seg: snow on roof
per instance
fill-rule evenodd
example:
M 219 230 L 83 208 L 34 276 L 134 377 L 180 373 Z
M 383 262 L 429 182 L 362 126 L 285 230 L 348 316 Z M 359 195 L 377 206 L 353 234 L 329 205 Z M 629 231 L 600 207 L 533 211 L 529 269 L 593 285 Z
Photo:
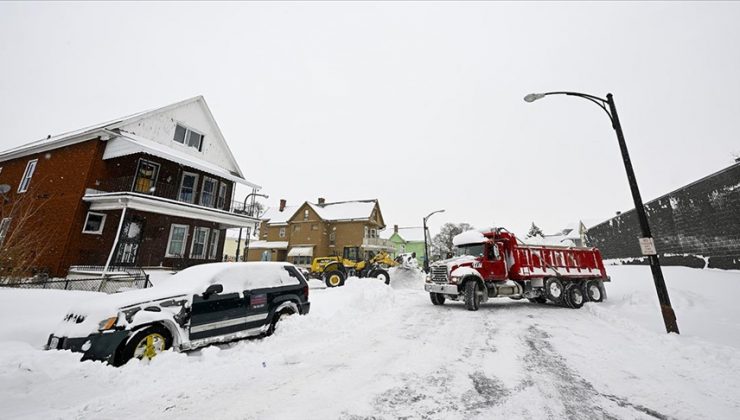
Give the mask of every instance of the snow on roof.
M 203 98 L 201 96 L 197 96 L 179 102 L 162 107 L 147 110 L 111 120 L 53 136 L 27 143 L 14 148 L 3 151 L 0 155 L 0 161 L 37 152 L 38 151 L 47 150 L 62 146 L 64 141 L 89 134 L 95 133 L 104 129 L 114 129 L 124 124 L 140 118 L 152 113 L 186 104 Z
M 357 220 L 370 219 L 373 210 L 377 204 L 377 200 L 358 200 L 356 201 L 350 201 L 330 203 L 326 203 L 321 205 L 312 203 L 308 203 L 311 207 L 323 220 L 332 221 Z
M 282 212 L 276 207 L 272 207 L 267 209 L 260 218 L 263 220 L 268 221 L 269 224 L 287 224 L 288 220 L 296 213 L 300 206 L 286 206 Z
M 219 166 L 159 143 L 150 140 L 132 133 L 121 131 L 118 136 L 108 141 L 103 156 L 104 160 L 111 159 L 138 153 L 145 153 L 156 156 L 218 176 L 225 179 L 259 189 L 260 187 L 249 182 L 237 175 L 225 170 Z
M 424 242 L 424 228 L 418 227 L 398 227 L 398 234 L 404 241 L 409 242 Z M 393 231 L 391 229 L 391 235 L 393 235 Z
M 249 248 L 256 249 L 288 249 L 288 241 L 254 241 L 249 243 Z

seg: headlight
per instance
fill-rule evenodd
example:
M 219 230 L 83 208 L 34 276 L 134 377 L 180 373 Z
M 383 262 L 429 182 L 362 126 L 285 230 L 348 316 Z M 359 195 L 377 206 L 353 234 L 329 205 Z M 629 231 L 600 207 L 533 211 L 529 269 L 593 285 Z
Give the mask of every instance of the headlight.
M 450 283 L 453 284 L 457 284 L 459 282 L 460 278 L 460 277 L 455 276 L 451 276 L 450 279 Z
M 425 281 L 428 283 L 432 281 L 431 279 L 431 275 L 427 274 L 425 278 Z
M 118 316 L 114 316 L 100 322 L 99 325 L 99 331 L 103 331 L 108 330 L 114 327 L 118 319 Z

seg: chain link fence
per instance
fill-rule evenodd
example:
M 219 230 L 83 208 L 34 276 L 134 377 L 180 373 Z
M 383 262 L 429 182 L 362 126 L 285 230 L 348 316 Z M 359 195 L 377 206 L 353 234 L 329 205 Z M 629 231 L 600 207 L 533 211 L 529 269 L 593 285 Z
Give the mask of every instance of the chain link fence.
M 124 271 L 120 271 L 112 270 L 112 273 L 102 277 L 102 270 L 100 270 L 100 275 L 94 277 L 91 275 L 83 277 L 78 274 L 71 278 L 61 279 L 32 279 L 28 281 L 11 282 L 0 280 L 0 287 L 31 289 L 42 289 L 65 290 L 88 291 L 101 292 L 110 294 L 128 290 L 147 288 L 152 286 L 148 275 L 141 269 L 133 269 L 129 267 Z M 97 271 L 97 267 L 82 267 L 78 266 L 74 267 L 78 273 L 88 273 L 92 274 Z

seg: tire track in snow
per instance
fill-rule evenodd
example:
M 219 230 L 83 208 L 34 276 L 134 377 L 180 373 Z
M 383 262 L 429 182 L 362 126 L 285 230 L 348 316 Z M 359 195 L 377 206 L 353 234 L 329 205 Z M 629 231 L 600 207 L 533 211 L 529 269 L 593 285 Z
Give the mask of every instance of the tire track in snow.
M 528 328 L 523 339 L 528 348 L 524 361 L 524 366 L 534 377 L 542 380 L 534 380 L 533 385 L 543 393 L 562 404 L 564 411 L 563 416 L 569 419 L 591 419 L 595 418 L 616 419 L 622 418 L 607 411 L 604 407 L 615 405 L 622 408 L 630 408 L 645 417 L 667 420 L 672 418 L 655 410 L 633 403 L 614 395 L 604 394 L 596 390 L 592 384 L 580 376 L 568 366 L 564 358 L 558 354 L 548 340 L 549 334 L 534 324 Z M 549 384 L 554 385 L 551 390 L 542 384 Z

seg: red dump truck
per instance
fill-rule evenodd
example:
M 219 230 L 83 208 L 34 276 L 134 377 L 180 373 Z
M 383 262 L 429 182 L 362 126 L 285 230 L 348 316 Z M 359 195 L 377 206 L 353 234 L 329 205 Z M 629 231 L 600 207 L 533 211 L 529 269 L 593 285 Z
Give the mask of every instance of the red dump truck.
M 453 239 L 456 257 L 433 263 L 425 283 L 425 290 L 430 293 L 431 300 L 434 305 L 443 305 L 446 299 L 463 300 L 468 310 L 477 311 L 481 303 L 496 297 L 508 297 L 514 299 L 526 298 L 535 303 L 549 302 L 578 309 L 587 301 L 601 302 L 606 296 L 603 282 L 609 281 L 599 250 L 595 248 L 524 244 L 505 229 L 499 228 L 486 232 L 472 231 L 464 232 Z

